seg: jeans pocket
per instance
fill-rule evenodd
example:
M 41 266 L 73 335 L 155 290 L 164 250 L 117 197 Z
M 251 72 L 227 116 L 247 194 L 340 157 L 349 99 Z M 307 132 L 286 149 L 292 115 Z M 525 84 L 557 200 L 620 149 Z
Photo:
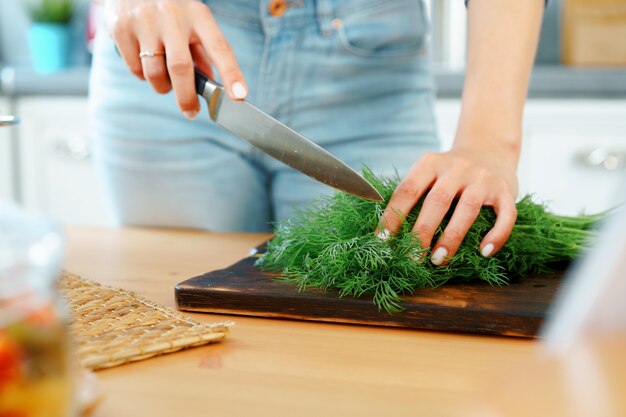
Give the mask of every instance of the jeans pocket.
M 261 22 L 259 16 L 259 10 L 257 2 L 255 2 L 248 0 L 230 0 L 226 1 L 222 0 L 202 0 L 209 8 L 219 24 L 227 21 L 241 27 L 250 28 L 257 28 L 261 26 Z
M 406 59 L 415 57 L 420 54 L 428 31 L 428 25 L 422 0 L 357 0 L 344 5 L 336 10 L 336 21 L 337 37 L 339 42 L 344 50 L 359 57 L 386 60 Z

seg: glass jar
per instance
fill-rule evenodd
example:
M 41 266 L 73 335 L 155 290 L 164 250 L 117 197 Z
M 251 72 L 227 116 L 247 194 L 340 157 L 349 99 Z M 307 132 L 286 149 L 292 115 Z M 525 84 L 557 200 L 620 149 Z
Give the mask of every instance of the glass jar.
M 56 291 L 56 284 L 63 252 L 63 243 L 60 233 L 46 221 L 26 216 L 16 209 L 0 207 L 0 416 L 41 417 L 65 417 L 73 415 L 73 398 L 67 318 L 61 300 Z

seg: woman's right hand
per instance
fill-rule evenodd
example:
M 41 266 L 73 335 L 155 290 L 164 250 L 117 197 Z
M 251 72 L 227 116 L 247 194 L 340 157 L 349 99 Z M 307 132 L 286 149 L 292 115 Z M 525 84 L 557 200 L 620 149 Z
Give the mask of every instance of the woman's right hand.
M 164 94 L 173 89 L 181 112 L 189 119 L 194 119 L 200 109 L 194 81 L 194 64 L 205 74 L 212 76 L 212 66 L 216 68 L 227 92 L 233 100 L 243 100 L 247 94 L 247 86 L 232 49 L 219 28 L 209 8 L 200 1 L 192 0 L 105 0 L 104 5 L 106 25 L 119 51 L 132 73 L 143 80 L 147 80 L 158 93 Z M 140 51 L 163 51 L 165 55 L 139 58 Z

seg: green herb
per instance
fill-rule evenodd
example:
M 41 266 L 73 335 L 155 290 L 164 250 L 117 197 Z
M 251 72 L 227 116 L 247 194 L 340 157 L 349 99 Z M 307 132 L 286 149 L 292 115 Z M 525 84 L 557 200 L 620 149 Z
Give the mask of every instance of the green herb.
M 341 296 L 372 296 L 377 307 L 392 313 L 401 311 L 401 297 L 421 288 L 437 287 L 445 283 L 481 280 L 498 286 L 507 284 L 511 278 L 551 271 L 554 263 L 571 260 L 584 249 L 595 232 L 591 229 L 608 214 L 569 217 L 552 214 L 527 195 L 517 203 L 518 219 L 505 246 L 494 257 L 484 258 L 478 251 L 479 243 L 494 224 L 495 214 L 491 208 L 484 207 L 459 249 L 446 266 L 435 266 L 430 261 L 430 249 L 422 249 L 415 233 L 411 230 L 421 206 L 421 200 L 407 217 L 400 232 L 386 240 L 375 237 L 374 232 L 384 209 L 399 181 L 399 177 L 380 178 L 365 168 L 364 175 L 384 197 L 384 202 L 368 201 L 343 193 L 320 199 L 309 208 L 300 211 L 292 218 L 277 224 L 274 238 L 269 243 L 266 253 L 255 264 L 263 270 L 281 272 L 281 280 L 298 285 L 301 290 L 309 286 L 339 289 Z M 453 207 L 435 235 L 434 242 L 441 233 L 453 212 Z
M 68 24 L 73 18 L 75 10 L 75 0 L 37 0 L 29 4 L 29 10 L 32 20 L 39 23 Z

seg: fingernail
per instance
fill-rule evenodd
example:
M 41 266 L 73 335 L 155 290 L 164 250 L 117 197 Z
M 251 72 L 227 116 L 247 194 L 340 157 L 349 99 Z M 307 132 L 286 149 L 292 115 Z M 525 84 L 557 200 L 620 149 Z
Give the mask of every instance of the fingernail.
M 235 98 L 240 99 L 244 99 L 247 95 L 247 91 L 243 84 L 240 82 L 235 82 L 232 86 L 232 93 Z
M 483 247 L 481 251 L 482 256 L 485 257 L 489 257 L 492 253 L 494 249 L 494 245 L 491 243 L 489 243 Z
M 194 110 L 191 110 L 187 111 L 183 111 L 183 115 L 188 119 L 190 120 L 194 120 L 196 117 L 198 113 L 198 111 Z
M 377 237 L 383 240 L 388 240 L 390 236 L 390 231 L 387 229 L 382 229 L 382 230 L 378 232 Z
M 443 263 L 448 253 L 447 249 L 443 247 L 438 247 L 431 257 L 431 262 L 435 265 L 439 266 Z

